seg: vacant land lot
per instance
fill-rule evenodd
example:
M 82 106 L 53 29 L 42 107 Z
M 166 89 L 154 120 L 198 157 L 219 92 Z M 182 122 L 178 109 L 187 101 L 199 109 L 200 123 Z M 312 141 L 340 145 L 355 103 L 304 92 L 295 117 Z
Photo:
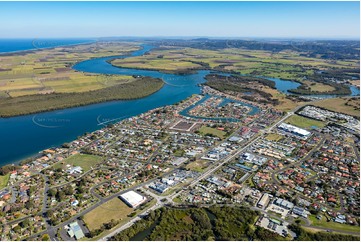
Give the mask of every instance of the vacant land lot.
M 84 215 L 84 219 L 83 219 L 87 226 L 90 231 L 92 231 L 99 228 L 105 223 L 110 222 L 112 219 L 117 220 L 122 220 L 126 218 L 129 214 L 133 212 L 133 209 L 129 207 L 123 202 L 118 198 L 117 197 L 112 199 Z
M 324 127 L 325 125 L 325 123 L 323 122 L 311 119 L 297 115 L 292 115 L 294 116 L 289 117 L 285 122 L 298 127 L 303 128 L 310 128 L 314 126 L 317 127 Z
M 216 136 L 222 139 L 225 137 L 226 133 L 226 132 L 213 128 L 208 127 L 206 126 L 202 126 L 199 130 L 200 133 L 204 135 L 210 135 L 208 134 Z
M 187 164 L 186 169 L 188 169 L 199 172 L 203 172 L 206 167 L 208 167 L 207 164 L 208 166 L 208 161 L 204 160 L 197 160 L 197 161 Z
M 344 224 L 342 224 L 330 221 L 331 222 L 327 222 L 327 219 L 323 215 L 321 220 L 318 220 L 315 215 L 310 215 L 309 218 L 313 226 L 321 227 L 323 228 L 341 230 L 351 232 L 360 232 L 360 228 L 359 226 L 355 226 Z
M 266 137 L 266 139 L 272 141 L 276 141 L 276 142 L 284 138 L 283 137 L 283 136 L 277 134 L 271 133 L 270 135 L 269 133 Z
M 2 176 L 0 176 L 0 189 L 2 189 L 2 188 L 6 187 L 10 177 L 10 172 L 9 174 Z
M 354 98 L 335 98 L 322 100 L 313 102 L 312 104 L 316 106 L 322 107 L 329 110 L 343 113 L 354 116 L 360 117 L 360 101 L 358 97 Z
M 58 164 L 54 165 L 54 169 L 61 168 L 66 169 L 66 165 L 69 164 L 73 166 L 78 166 L 82 167 L 83 171 L 85 172 L 91 169 L 91 167 L 95 168 L 95 165 L 101 162 L 102 162 L 103 158 L 99 156 L 83 154 L 76 154 L 66 159 L 60 163 L 56 163 Z

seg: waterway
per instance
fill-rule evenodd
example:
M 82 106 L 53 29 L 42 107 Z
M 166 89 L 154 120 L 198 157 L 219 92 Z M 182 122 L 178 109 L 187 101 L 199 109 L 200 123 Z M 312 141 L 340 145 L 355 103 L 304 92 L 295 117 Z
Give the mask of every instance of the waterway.
M 108 61 L 115 58 L 126 58 L 130 56 L 140 56 L 154 47 L 145 44 L 141 50 L 135 51 L 128 56 L 117 56 L 91 59 L 79 63 L 73 66 L 75 70 L 92 73 L 105 74 L 132 75 L 149 76 L 157 78 L 162 78 L 166 84 L 157 92 L 147 97 L 135 100 L 109 102 L 36 114 L 9 118 L 0 118 L 0 166 L 5 164 L 14 163 L 28 157 L 36 154 L 40 151 L 50 147 L 57 146 L 75 139 L 86 132 L 91 132 L 101 128 L 108 123 L 122 120 L 129 117 L 141 114 L 155 108 L 176 103 L 189 97 L 193 94 L 198 94 L 202 91 L 198 85 L 207 81 L 203 78 L 212 71 L 206 70 L 201 70 L 196 73 L 186 75 L 166 74 L 158 71 L 142 70 L 126 68 L 120 68 L 112 66 Z M 276 84 L 276 88 L 285 92 L 291 88 L 296 88 L 299 83 L 272 78 Z

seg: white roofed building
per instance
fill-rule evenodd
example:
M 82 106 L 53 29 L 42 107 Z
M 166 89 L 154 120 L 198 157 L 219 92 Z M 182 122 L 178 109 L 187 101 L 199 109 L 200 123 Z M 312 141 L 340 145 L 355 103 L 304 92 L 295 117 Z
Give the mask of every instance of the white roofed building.
M 143 196 L 133 191 L 129 191 L 119 196 L 119 198 L 123 201 L 129 206 L 133 208 L 137 207 L 138 206 L 146 201 L 146 197 Z

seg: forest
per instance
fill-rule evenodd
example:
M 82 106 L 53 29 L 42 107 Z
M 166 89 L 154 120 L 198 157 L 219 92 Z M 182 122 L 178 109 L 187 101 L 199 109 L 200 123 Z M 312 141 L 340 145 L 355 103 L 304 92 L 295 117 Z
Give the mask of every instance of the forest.
M 228 77 L 224 76 L 216 75 L 207 75 L 206 78 L 207 82 L 204 84 L 212 88 L 222 92 L 228 91 L 241 93 L 245 93 L 250 92 L 259 94 L 264 100 L 256 100 L 256 97 L 253 95 L 245 95 L 241 98 L 251 101 L 256 101 L 262 103 L 271 103 L 274 105 L 278 105 L 278 100 L 273 98 L 272 94 L 262 91 L 257 88 L 251 88 L 256 87 L 255 83 L 273 88 L 275 88 L 275 82 L 262 78 L 253 77 L 245 76 L 237 76 L 233 75 Z
M 132 226 L 124 230 L 111 238 L 112 241 L 119 240 L 125 241 L 126 240 L 190 240 L 194 241 L 217 240 L 286 240 L 282 236 L 265 229 L 253 226 L 258 216 L 258 212 L 242 207 L 225 207 L 213 206 L 209 208 L 189 208 L 185 209 L 167 208 L 158 209 L 150 212 L 148 216 L 137 222 Z

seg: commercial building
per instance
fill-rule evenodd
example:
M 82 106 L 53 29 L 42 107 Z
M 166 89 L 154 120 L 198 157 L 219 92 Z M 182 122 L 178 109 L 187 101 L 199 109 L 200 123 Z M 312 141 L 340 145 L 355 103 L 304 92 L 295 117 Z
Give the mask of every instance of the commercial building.
M 146 197 L 142 196 L 139 194 L 133 191 L 129 191 L 119 196 L 120 199 L 124 201 L 127 205 L 133 208 L 137 207 L 138 206 L 144 202 L 146 201 Z
M 69 237 L 74 238 L 77 240 L 78 240 L 84 237 L 85 236 L 82 230 L 77 221 L 74 222 L 69 224 L 67 228 L 68 228 L 68 233 Z
M 306 138 L 310 136 L 311 134 L 312 133 L 304 129 L 302 129 L 298 127 L 284 123 L 282 123 L 277 127 L 282 130 L 293 134 L 302 138 Z
M 283 199 L 279 198 L 275 200 L 274 204 L 276 204 L 278 206 L 282 207 L 282 208 L 290 210 L 291 209 L 295 206 L 294 205 L 293 203 Z
M 300 207 L 295 206 L 292 211 L 293 213 L 299 216 L 301 216 L 305 218 L 307 218 L 308 214 L 308 212 L 304 209 Z
M 270 197 L 271 195 L 267 193 L 264 193 L 263 195 L 258 202 L 257 205 L 259 208 L 263 208 L 268 205 L 269 201 L 270 201 Z

